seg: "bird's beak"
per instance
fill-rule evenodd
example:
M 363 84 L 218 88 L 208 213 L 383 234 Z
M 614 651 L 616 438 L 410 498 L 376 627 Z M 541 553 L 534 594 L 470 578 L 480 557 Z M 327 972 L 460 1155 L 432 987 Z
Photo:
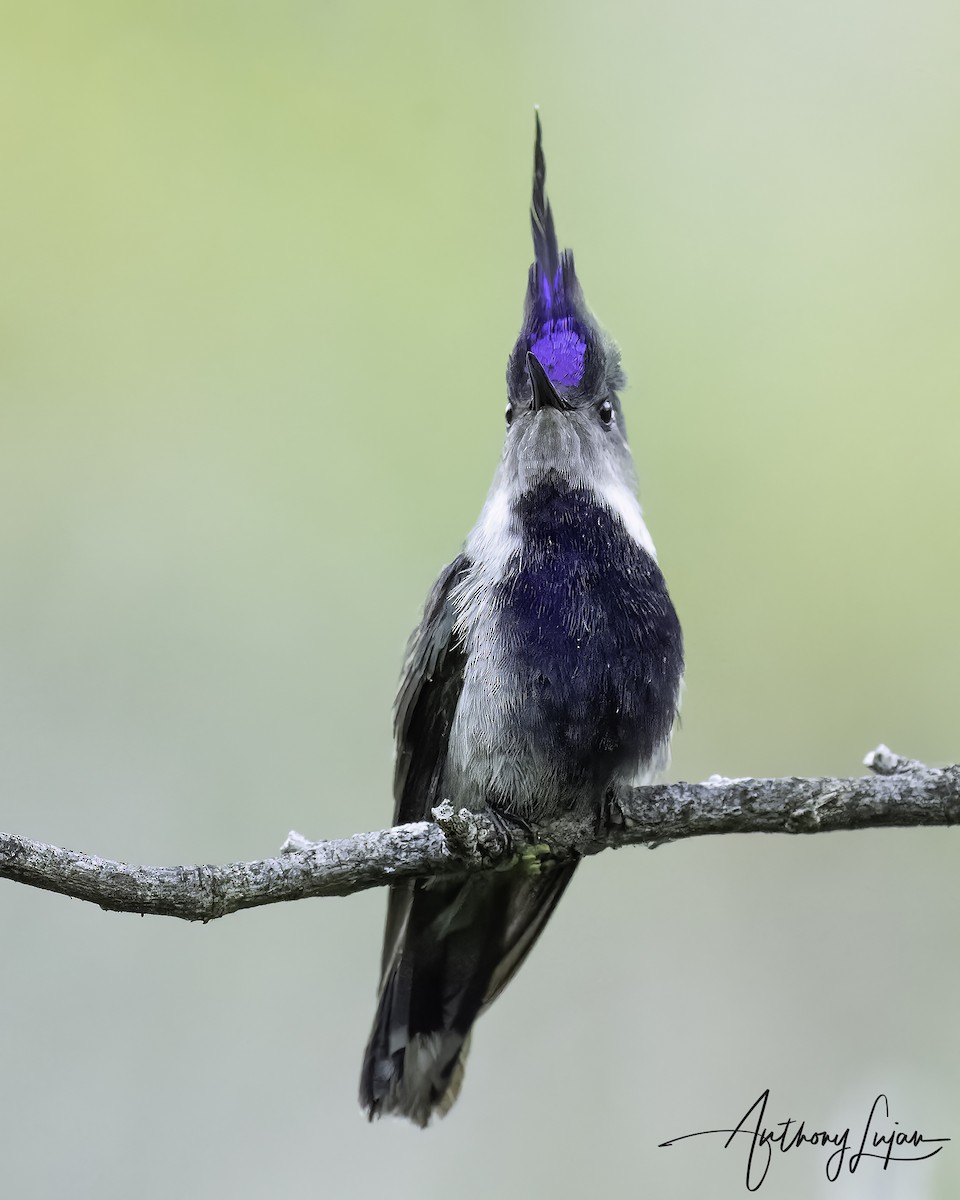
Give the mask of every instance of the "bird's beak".
M 537 412 L 544 408 L 552 408 L 559 411 L 567 411 L 571 406 L 559 395 L 540 362 L 533 353 L 527 352 L 526 359 L 528 372 L 532 383 L 532 411 Z

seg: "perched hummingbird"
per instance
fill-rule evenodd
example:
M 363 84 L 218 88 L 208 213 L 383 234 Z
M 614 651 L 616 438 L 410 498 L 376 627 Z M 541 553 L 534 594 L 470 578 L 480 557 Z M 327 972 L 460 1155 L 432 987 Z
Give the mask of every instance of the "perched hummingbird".
M 531 214 L 535 260 L 529 270 L 522 327 L 507 366 L 506 436 L 502 457 L 482 512 L 458 557 L 439 575 L 409 643 L 396 705 L 395 824 L 425 820 L 442 800 L 536 829 L 562 813 L 603 815 L 612 788 L 650 782 L 666 766 L 683 673 L 682 634 L 635 492 L 635 478 L 618 393 L 625 383 L 618 350 L 587 309 L 569 249 L 560 254 L 545 186 L 545 163 L 537 115 Z M 390 887 L 379 1001 L 362 1068 L 359 1100 L 370 1118 L 392 1112 L 425 1127 L 434 1113 L 446 1114 L 460 1092 L 471 1027 L 521 966 L 573 875 L 577 863 L 568 860 L 533 873 L 521 864 L 502 871 L 398 882 Z

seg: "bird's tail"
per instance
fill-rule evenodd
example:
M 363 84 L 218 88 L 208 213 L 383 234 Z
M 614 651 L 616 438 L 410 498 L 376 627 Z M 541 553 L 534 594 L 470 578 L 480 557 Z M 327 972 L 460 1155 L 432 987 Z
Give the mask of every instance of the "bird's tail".
M 459 1095 L 471 1035 L 454 1029 L 440 1029 L 431 1033 L 413 1033 L 405 1024 L 403 1014 L 406 1003 L 406 986 L 395 969 L 384 986 L 364 1060 L 361 1082 L 360 1100 L 370 1119 L 388 1113 L 407 1117 L 421 1127 L 426 1127 L 433 1115 L 445 1115 Z
M 455 882 L 439 881 L 398 886 L 391 898 L 388 933 L 394 932 L 396 945 L 388 948 L 378 1007 L 364 1059 L 359 1098 L 370 1119 L 388 1113 L 403 1115 L 424 1128 L 435 1113 L 443 1117 L 459 1095 L 472 1025 L 484 1007 L 496 997 L 525 957 L 570 878 L 575 863 L 555 865 L 541 876 L 532 878 L 519 871 L 486 874 Z

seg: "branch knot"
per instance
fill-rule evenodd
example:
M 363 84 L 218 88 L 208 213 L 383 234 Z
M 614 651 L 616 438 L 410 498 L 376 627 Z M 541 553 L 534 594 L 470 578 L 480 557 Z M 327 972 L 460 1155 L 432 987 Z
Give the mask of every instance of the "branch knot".
M 453 856 L 468 865 L 484 868 L 499 865 L 513 851 L 509 839 L 503 834 L 498 825 L 483 815 L 464 808 L 457 810 L 448 799 L 432 809 L 431 815 L 443 834 L 447 848 Z

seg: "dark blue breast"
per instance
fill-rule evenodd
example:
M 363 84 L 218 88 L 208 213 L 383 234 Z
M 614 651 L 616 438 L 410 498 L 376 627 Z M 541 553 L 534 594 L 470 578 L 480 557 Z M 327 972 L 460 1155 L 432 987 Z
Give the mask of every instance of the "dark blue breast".
M 548 742 L 569 778 L 606 786 L 618 766 L 637 759 L 648 761 L 669 736 L 674 720 L 683 660 L 681 628 L 656 561 L 625 531 L 622 521 L 589 490 L 573 487 L 553 474 L 514 505 L 522 532 L 523 552 L 512 559 L 497 598 L 515 672 L 513 682 L 520 690 L 527 736 Z

